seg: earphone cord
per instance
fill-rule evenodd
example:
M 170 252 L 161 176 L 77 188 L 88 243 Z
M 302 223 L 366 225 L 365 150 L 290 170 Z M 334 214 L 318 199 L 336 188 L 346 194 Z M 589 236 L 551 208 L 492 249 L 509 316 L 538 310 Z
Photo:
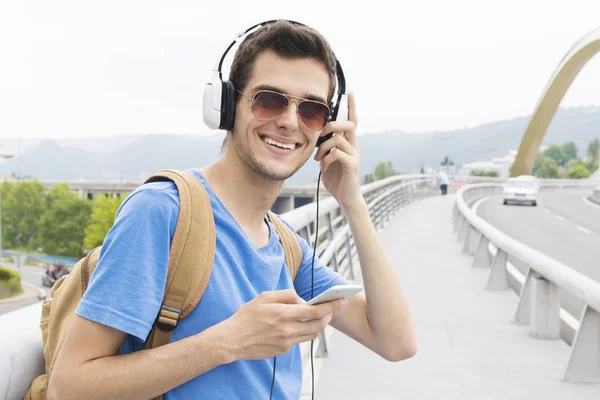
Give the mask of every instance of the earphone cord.
M 312 258 L 311 277 L 311 300 L 314 296 L 314 266 L 317 244 L 318 240 L 319 224 L 319 192 L 321 177 L 321 172 L 319 172 L 316 194 L 316 214 L 315 233 L 314 246 Z M 312 382 L 311 390 L 312 400 L 314 400 L 314 367 L 313 352 L 314 340 L 311 340 L 311 347 L 310 351 L 311 361 L 311 384 Z
M 274 361 L 273 372 L 272 382 L 271 386 L 270 395 L 269 399 L 272 400 L 274 385 L 275 378 L 276 362 L 276 357 L 274 357 Z
M 319 172 L 316 194 L 316 215 L 315 236 L 313 253 L 312 257 L 311 276 L 311 300 L 314 296 L 314 266 L 318 236 L 319 228 L 318 230 L 319 222 L 319 192 L 321 176 L 321 172 Z M 311 357 L 311 384 L 312 400 L 314 400 L 314 365 L 313 352 L 314 340 L 311 340 L 310 359 Z M 271 386 L 270 395 L 269 399 L 272 400 L 275 379 L 276 363 L 276 357 L 274 357 L 272 382 Z

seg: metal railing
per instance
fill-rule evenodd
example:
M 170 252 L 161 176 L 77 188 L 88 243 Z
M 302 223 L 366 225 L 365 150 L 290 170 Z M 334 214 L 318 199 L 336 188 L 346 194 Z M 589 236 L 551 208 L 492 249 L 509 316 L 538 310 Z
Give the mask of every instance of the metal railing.
M 576 332 L 567 366 L 562 378 L 566 382 L 600 382 L 600 283 L 578 272 L 566 265 L 508 236 L 481 218 L 471 209 L 471 205 L 482 198 L 500 194 L 504 186 L 497 184 L 476 184 L 463 187 L 458 192 L 453 214 L 455 224 L 454 229 L 460 241 L 464 241 L 463 252 L 474 256 L 473 267 L 491 267 L 486 290 L 510 290 L 509 277 L 513 274 L 509 269 L 508 258 L 511 257 L 525 263 L 525 278 L 516 280 L 520 282 L 518 303 L 513 322 L 529 325 L 529 332 L 532 337 L 547 339 L 560 339 L 561 303 L 560 289 L 581 300 L 584 305 L 578 323 L 574 324 Z M 589 188 L 591 194 L 592 186 L 588 181 L 577 181 L 541 180 L 540 191 Z M 494 256 L 490 255 L 490 246 L 496 249 Z
M 359 267 L 355 244 L 346 219 L 341 210 L 340 206 L 332 196 L 320 200 L 318 217 L 319 223 L 319 231 L 315 234 L 317 215 L 316 203 L 312 203 L 285 213 L 281 216 L 295 229 L 299 236 L 306 240 L 312 249 L 316 239 L 317 243 L 316 253 L 320 261 L 337 272 L 350 282 L 354 281 Z M 428 196 L 439 193 L 434 176 L 428 175 L 408 175 L 391 177 L 386 179 L 362 186 L 361 191 L 367 203 L 371 219 L 377 229 L 383 229 L 389 220 L 399 208 L 413 202 Z M 315 357 L 327 357 L 327 335 L 322 332 L 315 341 L 314 352 Z M 309 360 L 310 352 L 310 343 L 304 343 L 302 347 L 305 365 Z

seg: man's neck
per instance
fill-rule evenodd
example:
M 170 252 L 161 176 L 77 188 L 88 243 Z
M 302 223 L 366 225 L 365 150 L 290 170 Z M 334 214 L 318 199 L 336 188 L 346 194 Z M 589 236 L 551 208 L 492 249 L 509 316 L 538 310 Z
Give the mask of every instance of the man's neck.
M 251 170 L 235 155 L 226 152 L 218 160 L 201 170 L 216 195 L 242 227 L 250 230 L 254 233 L 260 232 L 264 227 L 264 217 L 279 195 L 284 182 L 277 182 L 266 179 Z

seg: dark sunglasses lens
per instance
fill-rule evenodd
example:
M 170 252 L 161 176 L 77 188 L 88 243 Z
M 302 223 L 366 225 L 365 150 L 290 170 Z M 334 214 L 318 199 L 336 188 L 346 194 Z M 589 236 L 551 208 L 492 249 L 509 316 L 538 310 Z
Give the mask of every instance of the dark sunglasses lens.
M 303 122 L 307 128 L 314 131 L 321 130 L 325 126 L 328 116 L 329 112 L 328 107 L 321 103 L 310 101 L 302 101 L 298 106 L 298 111 Z
M 270 119 L 278 116 L 284 111 L 288 104 L 288 99 L 281 94 L 273 92 L 258 92 L 255 96 L 252 110 L 255 116 L 260 119 Z

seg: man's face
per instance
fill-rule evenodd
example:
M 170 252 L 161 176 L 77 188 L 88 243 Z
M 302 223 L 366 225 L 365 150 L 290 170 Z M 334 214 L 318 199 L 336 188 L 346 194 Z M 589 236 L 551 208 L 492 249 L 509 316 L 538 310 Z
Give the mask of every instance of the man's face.
M 284 113 L 273 119 L 266 121 L 256 119 L 251 110 L 251 101 L 241 95 L 236 108 L 236 115 L 234 131 L 230 143 L 240 159 L 249 167 L 264 178 L 276 181 L 282 181 L 294 174 L 308 159 L 315 148 L 318 137 L 322 131 L 309 131 L 298 118 L 296 101 L 291 101 Z M 310 58 L 294 59 L 281 57 L 271 50 L 265 50 L 257 56 L 249 81 L 243 92 L 251 99 L 258 90 L 265 89 L 276 91 L 297 98 L 306 98 L 317 99 L 326 104 L 329 90 L 329 77 L 324 65 L 320 62 Z M 293 149 L 284 148 L 275 145 L 273 141 L 283 144 Z

